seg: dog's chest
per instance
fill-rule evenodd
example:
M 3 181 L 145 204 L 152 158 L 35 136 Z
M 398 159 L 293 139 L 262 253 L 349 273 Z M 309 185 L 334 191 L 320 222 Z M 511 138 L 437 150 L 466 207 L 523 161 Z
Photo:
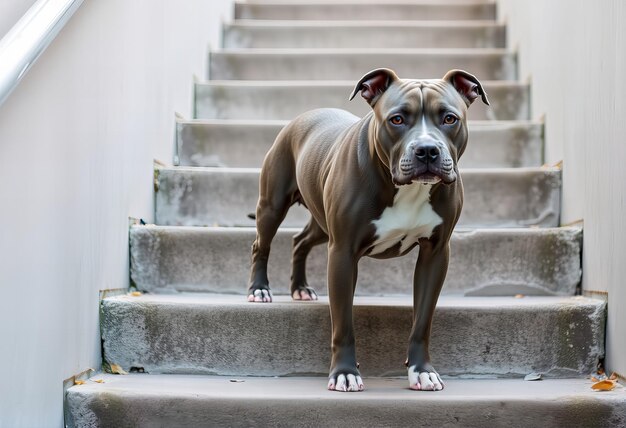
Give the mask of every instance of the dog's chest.
M 404 253 L 421 238 L 430 238 L 435 227 L 442 223 L 442 218 L 434 211 L 430 202 L 430 191 L 432 186 L 419 183 L 413 183 L 409 185 L 400 186 L 394 198 L 393 205 L 385 209 L 380 217 L 373 221 L 376 231 L 374 242 L 371 247 L 370 255 L 380 254 L 400 243 L 399 254 Z

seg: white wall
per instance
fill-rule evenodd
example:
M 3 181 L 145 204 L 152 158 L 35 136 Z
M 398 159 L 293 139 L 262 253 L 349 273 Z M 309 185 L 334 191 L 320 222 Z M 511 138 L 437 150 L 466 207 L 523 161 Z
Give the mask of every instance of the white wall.
M 153 219 L 152 158 L 172 162 L 175 110 L 187 115 L 191 114 L 192 74 L 204 76 L 208 43 L 218 46 L 221 15 L 229 19 L 230 1 L 189 0 L 185 2 L 158 0 L 87 0 L 0 109 L 0 365 L 3 379 L 0 383 L 0 427 L 45 427 L 62 425 L 62 380 L 87 369 L 100 367 L 100 345 L 98 319 L 99 290 L 128 287 L 128 216 Z
M 596 291 L 608 292 L 609 312 L 607 328 L 607 367 L 626 376 L 626 287 L 624 281 L 626 274 L 626 27 L 626 3 L 622 0 L 499 0 L 500 16 L 509 23 L 509 46 L 518 46 L 522 79 L 529 75 L 532 79 L 532 110 L 535 117 L 546 116 L 546 154 L 549 162 L 564 160 L 563 209 L 562 221 L 566 223 L 584 219 L 583 287 L 588 293 Z
M 0 40 L 13 26 L 35 2 L 37 0 L 0 0 Z

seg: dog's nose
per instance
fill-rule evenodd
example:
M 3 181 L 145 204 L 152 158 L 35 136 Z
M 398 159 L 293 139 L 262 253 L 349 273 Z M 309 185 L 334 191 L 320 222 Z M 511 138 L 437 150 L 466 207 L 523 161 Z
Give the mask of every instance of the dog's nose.
M 435 145 L 431 143 L 424 143 L 417 146 L 415 152 L 416 157 L 420 162 L 424 163 L 433 162 L 437 160 L 440 155 L 440 149 Z

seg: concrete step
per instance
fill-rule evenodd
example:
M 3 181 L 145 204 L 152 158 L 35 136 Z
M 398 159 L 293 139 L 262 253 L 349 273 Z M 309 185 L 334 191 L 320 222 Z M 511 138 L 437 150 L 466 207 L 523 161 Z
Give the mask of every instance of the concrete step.
M 227 49 L 211 52 L 209 60 L 209 79 L 214 80 L 347 80 L 355 82 L 372 69 L 383 67 L 392 68 L 401 78 L 439 78 L 451 69 L 460 68 L 472 73 L 481 80 L 517 80 L 515 53 L 502 49 L 412 49 L 380 48 L 378 49 Z
M 255 213 L 259 192 L 259 168 L 232 168 L 176 167 L 157 169 L 156 224 L 163 225 L 207 226 L 255 226 L 255 221 L 249 218 L 250 213 Z M 555 227 L 559 225 L 560 205 L 561 171 L 556 168 L 521 168 L 491 169 L 470 169 L 461 171 L 464 186 L 465 202 L 459 224 L 463 227 Z M 310 216 L 308 210 L 300 205 L 292 206 L 282 227 L 304 227 Z
M 416 426 L 416 421 L 423 427 L 454 427 L 477 428 L 491 427 L 594 428 L 619 427 L 626 425 L 626 395 L 623 387 L 609 392 L 598 393 L 590 389 L 590 381 L 586 379 L 554 379 L 528 383 L 518 379 L 447 380 L 445 389 L 436 393 L 417 392 L 409 390 L 404 379 L 388 378 L 365 379 L 366 390 L 358 394 L 325 391 L 325 380 L 313 377 L 257 378 L 175 375 L 135 375 L 126 376 L 112 375 L 99 375 L 93 378 L 104 383 L 91 382 L 70 388 L 65 399 L 69 427 L 311 427 L 341 427 L 352 426 L 400 427 Z
M 403 1 L 381 2 L 369 4 L 343 0 L 338 2 L 329 1 L 325 2 L 293 2 L 289 4 L 282 2 L 236 2 L 234 15 L 236 19 L 288 20 L 492 20 L 496 19 L 496 7 L 495 2 L 485 2 L 481 1 L 464 3 L 447 1 L 437 2 L 411 2 Z
M 259 167 L 278 133 L 289 122 L 285 121 L 212 120 L 186 120 L 178 118 L 177 123 L 177 164 L 191 166 Z M 469 145 L 460 162 L 461 167 L 474 168 L 497 167 L 501 168 L 516 167 L 535 167 L 543 164 L 543 123 L 534 121 L 470 121 L 469 126 Z
M 504 24 L 490 21 L 275 21 L 239 20 L 229 24 L 224 24 L 223 41 L 225 48 L 381 48 L 393 47 L 399 48 L 506 48 L 506 28 Z
M 243 296 L 193 294 L 121 296 L 104 299 L 102 304 L 101 325 L 104 361 L 119 365 L 127 371 L 139 366 L 149 373 L 207 374 L 248 376 L 327 375 L 330 362 L 330 313 L 326 297 L 316 302 L 293 302 L 287 295 L 270 304 L 248 303 Z M 439 299 L 431 333 L 431 358 L 439 373 L 444 376 L 482 377 L 487 376 L 516 377 L 538 371 L 548 377 L 574 377 L 594 372 L 603 353 L 605 306 L 604 301 L 578 297 L 447 297 Z M 355 299 L 354 315 L 357 356 L 363 376 L 406 375 L 405 361 L 413 313 L 411 297 L 402 297 L 363 297 Z
M 195 83 L 195 117 L 201 119 L 234 119 L 238 120 L 251 119 L 292 119 L 299 114 L 316 108 L 327 107 L 341 108 L 350 111 L 358 116 L 364 116 L 372 109 L 360 97 L 351 101 L 348 98 L 360 76 L 351 81 L 210 81 Z M 490 101 L 490 107 L 478 101 L 468 109 L 468 120 L 529 120 L 530 89 L 528 84 L 515 81 L 486 81 L 484 85 Z
M 560 294 L 573 295 L 582 277 L 580 263 L 582 233 L 581 229 L 568 227 L 549 229 L 490 229 L 456 230 L 451 241 L 451 260 L 444 289 L 444 293 L 464 293 L 468 295 L 514 295 L 518 293 L 533 295 Z M 235 293 L 245 294 L 248 285 L 250 264 L 250 248 L 256 234 L 255 228 L 184 227 L 179 226 L 133 226 L 130 231 L 131 280 L 140 290 L 154 292 L 192 291 Z M 381 260 L 366 258 L 360 261 L 357 294 L 364 295 L 387 294 L 406 294 L 412 292 L 412 278 L 418 250 L 400 258 Z M 292 236 L 297 233 L 298 229 L 280 229 L 273 241 L 268 273 L 274 294 L 288 294 L 290 281 Z M 321 294 L 326 293 L 326 245 L 319 245 L 312 250 L 307 262 L 308 282 Z

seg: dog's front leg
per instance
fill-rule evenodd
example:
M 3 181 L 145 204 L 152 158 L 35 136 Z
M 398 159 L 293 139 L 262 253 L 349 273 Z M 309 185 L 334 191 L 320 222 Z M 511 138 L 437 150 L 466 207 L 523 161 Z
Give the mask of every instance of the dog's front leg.
M 440 377 L 431 364 L 429 352 L 429 343 L 432 321 L 437 301 L 444 282 L 448 267 L 449 257 L 449 240 L 434 242 L 423 238 L 420 242 L 419 254 L 414 275 L 414 322 L 410 338 L 407 361 L 409 384 L 411 389 L 420 390 L 429 390 L 433 391 L 443 389 L 444 385 Z
M 345 391 L 360 391 L 364 389 L 363 382 L 357 367 L 353 318 L 353 299 L 357 276 L 357 267 L 358 259 L 346 244 L 345 249 L 338 245 L 329 245 L 328 262 L 328 283 L 332 329 L 332 356 L 328 386 L 328 390 Z

